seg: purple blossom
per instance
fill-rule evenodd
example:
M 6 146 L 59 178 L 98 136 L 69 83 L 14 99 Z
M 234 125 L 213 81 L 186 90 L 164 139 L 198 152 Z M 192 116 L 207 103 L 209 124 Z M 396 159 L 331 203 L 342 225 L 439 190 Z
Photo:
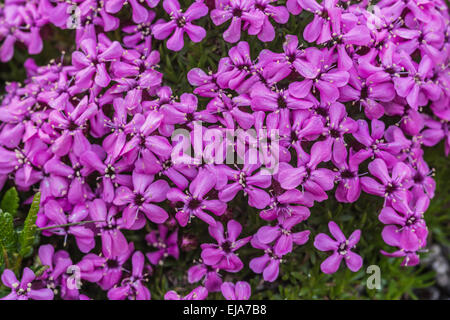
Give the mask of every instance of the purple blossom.
M 111 80 L 111 78 L 106 68 L 106 62 L 117 61 L 123 55 L 123 49 L 118 41 L 98 45 L 94 39 L 86 39 L 80 42 L 81 51 L 75 51 L 72 55 L 72 59 L 76 72 L 75 84 L 82 88 L 88 88 L 95 84 L 101 87 L 107 87 Z M 94 81 L 92 81 L 92 77 L 94 77 Z
M 41 198 L 43 202 L 49 197 L 61 197 L 66 196 L 70 204 L 74 205 L 78 203 L 83 202 L 93 197 L 93 192 L 86 182 L 89 174 L 85 167 L 81 165 L 79 157 L 76 156 L 74 152 L 70 152 L 67 156 L 69 164 L 64 163 L 60 157 L 54 157 L 46 162 L 44 166 L 44 171 L 47 177 L 42 180 L 41 187 Z
M 216 177 L 212 172 L 207 169 L 201 169 L 198 174 L 189 186 L 189 193 L 183 193 L 179 188 L 172 188 L 167 194 L 167 198 L 174 203 L 180 203 L 180 207 L 177 208 L 176 218 L 180 226 L 184 227 L 190 222 L 193 217 L 197 217 L 212 226 L 215 226 L 216 222 L 214 218 L 205 212 L 205 210 L 209 211 L 219 216 L 225 212 L 226 208 L 226 204 L 220 200 L 214 199 L 209 200 L 204 197 L 212 190 L 216 183 Z
M 275 6 L 270 4 L 275 1 L 271 0 L 255 0 L 254 6 L 256 10 L 261 12 L 264 14 L 263 18 L 263 22 L 261 27 L 261 31 L 257 33 L 258 39 L 264 42 L 268 42 L 272 41 L 275 37 L 275 30 L 270 21 L 269 17 L 279 24 L 285 24 L 289 19 L 289 13 L 285 6 Z
M 415 64 L 408 55 L 403 55 L 402 58 L 401 63 L 409 73 L 406 77 L 402 77 L 394 78 L 394 85 L 398 95 L 402 97 L 405 97 L 408 103 L 412 108 L 416 109 L 420 106 L 425 105 L 428 99 L 434 101 L 440 98 L 441 92 L 439 87 L 434 82 L 429 80 L 430 74 L 433 67 L 433 63 L 430 57 L 426 55 L 422 57 L 422 59 L 419 65 Z
M 285 164 L 281 169 L 278 175 L 278 179 L 282 188 L 290 191 L 300 185 L 303 186 L 303 190 L 309 193 L 312 198 L 317 201 L 322 201 L 328 198 L 325 191 L 327 191 L 333 188 L 335 175 L 331 170 L 324 168 L 316 168 L 325 158 L 329 157 L 329 153 L 326 146 L 323 142 L 316 142 L 311 149 L 311 155 L 309 155 L 299 148 L 298 147 L 299 161 L 298 167 L 294 168 L 288 164 Z
M 21 42 L 26 46 L 29 54 L 37 54 L 41 52 L 43 47 L 43 41 L 40 34 L 41 27 L 47 23 L 46 19 L 41 14 L 39 11 L 38 4 L 34 2 L 28 2 L 15 5 L 14 3 L 6 5 L 0 12 L 0 41 L 4 40 L 0 47 L 0 62 L 6 62 L 11 60 L 14 54 L 14 46 L 16 42 Z
M 270 202 L 270 196 L 263 189 L 271 185 L 271 176 L 262 171 L 254 172 L 259 169 L 260 165 L 244 164 L 243 170 L 234 170 L 228 167 L 223 171 L 229 179 L 233 181 L 231 184 L 228 184 L 219 191 L 219 199 L 222 201 L 227 202 L 233 199 L 239 191 L 243 190 L 245 195 L 248 195 L 248 199 L 249 205 L 259 209 L 264 209 Z
M 205 287 L 199 286 L 190 292 L 190 293 L 183 297 L 178 294 L 174 291 L 172 290 L 166 293 L 164 297 L 164 300 L 204 300 L 206 299 L 208 295 L 208 291 Z
M 202 252 L 201 256 L 204 264 L 211 266 L 216 266 L 220 269 L 230 272 L 238 272 L 243 268 L 243 264 L 239 257 L 237 256 L 236 251 L 246 244 L 251 240 L 251 236 L 239 240 L 237 239 L 243 229 L 240 223 L 234 220 L 230 220 L 227 224 L 227 232 L 225 235 L 224 232 L 223 225 L 218 221 L 215 226 L 209 226 L 208 230 L 210 234 L 217 242 L 217 244 L 201 244 Z
M 115 84 L 107 91 L 120 97 L 120 93 L 126 93 L 124 101 L 127 106 L 127 109 L 136 112 L 141 111 L 142 96 L 148 92 L 152 93 L 161 86 L 163 75 L 155 69 L 157 69 L 160 58 L 159 52 L 155 50 L 151 51 L 149 47 L 144 48 L 140 51 L 138 46 L 137 50 L 127 50 L 127 54 L 119 61 L 112 62 L 110 68 L 111 73 L 114 77 Z
M 334 68 L 330 53 L 325 50 L 322 50 L 313 47 L 305 49 L 304 59 L 297 59 L 292 63 L 298 73 L 305 79 L 300 82 L 294 82 L 289 85 L 291 94 L 296 97 L 301 99 L 306 97 L 311 90 L 314 94 L 317 89 L 320 95 L 320 99 L 323 104 L 332 103 L 336 101 L 339 97 L 339 88 L 343 87 L 348 83 L 350 76 L 348 72 Z
M 364 79 L 359 75 L 355 74 L 353 70 L 350 70 L 351 77 L 349 79 L 349 85 L 340 88 L 340 96 L 339 100 L 344 102 L 351 101 L 355 104 L 359 101 L 362 107 L 363 105 L 366 116 L 370 119 L 377 119 L 384 115 L 384 108 L 381 102 L 390 102 L 395 96 L 394 84 L 391 81 L 390 76 L 382 71 L 377 71 L 372 73 Z
M 157 251 L 148 252 L 146 256 L 150 262 L 154 265 L 163 264 L 163 260 L 170 256 L 176 259 L 180 258 L 179 257 L 178 236 L 178 229 L 176 229 L 171 233 L 169 235 L 169 229 L 160 223 L 158 226 L 158 231 L 154 230 L 148 234 L 145 238 L 146 241 L 149 246 L 153 247 Z
M 297 245 L 303 245 L 308 241 L 310 232 L 309 230 L 294 233 L 290 230 L 295 226 L 309 216 L 292 215 L 292 217 L 288 217 L 280 220 L 276 226 L 264 226 L 259 229 L 255 235 L 260 243 L 266 244 L 274 242 L 273 251 L 276 255 L 281 257 L 292 251 L 294 242 Z
M 145 260 L 144 256 L 140 251 L 136 251 L 132 257 L 132 271 L 130 277 L 125 278 L 121 281 L 120 285 L 110 289 L 107 294 L 110 300 L 123 300 L 127 299 L 132 300 L 151 300 L 151 294 L 148 288 L 143 284 L 148 281 L 145 274 L 143 273 L 145 268 Z
M 82 151 L 86 150 L 89 143 L 83 133 L 89 120 L 97 111 L 97 106 L 93 103 L 89 103 L 87 97 L 84 97 L 75 108 L 70 103 L 66 105 L 66 110 L 54 110 L 49 115 L 49 122 L 57 131 L 61 131 L 59 136 L 53 143 L 51 148 L 52 152 L 59 156 L 64 156 L 72 149 L 76 154 L 80 155 Z
M 169 125 L 180 124 L 186 124 L 191 127 L 192 122 L 197 120 L 202 121 L 213 123 L 217 121 L 215 116 L 206 111 L 197 111 L 198 105 L 198 100 L 196 96 L 192 94 L 185 93 L 180 96 L 180 102 L 174 102 L 171 104 L 162 105 L 161 110 L 164 117 L 164 123 Z
M 341 10 L 336 5 L 338 1 L 334 0 L 325 1 L 322 5 L 313 0 L 298 0 L 296 5 L 291 5 L 293 13 L 297 13 L 299 11 L 298 6 L 302 8 L 315 14 L 313 21 L 306 26 L 303 32 L 304 39 L 309 42 L 316 42 L 319 44 L 330 40 L 332 34 L 338 32 L 336 25 L 340 20 Z M 292 3 L 295 1 L 289 1 Z
M 308 194 L 296 189 L 286 191 L 282 189 L 278 181 L 273 181 L 270 191 L 272 195 L 271 201 L 268 209 L 265 209 L 260 212 L 260 217 L 265 220 L 275 220 L 276 218 L 283 219 L 293 216 L 299 216 L 302 220 L 306 220 L 310 214 L 309 209 L 303 206 L 311 207 L 314 201 L 310 198 Z
M 43 266 L 47 266 L 47 269 L 36 279 L 44 283 L 47 288 L 53 291 L 55 295 L 59 293 L 61 292 L 58 289 L 60 287 L 62 296 L 66 298 L 65 289 L 65 273 L 69 266 L 73 264 L 69 256 L 69 253 L 63 250 L 55 251 L 53 246 L 49 244 L 50 245 L 40 245 L 38 253 L 40 262 Z
M 359 170 L 359 165 L 368 158 L 370 157 L 371 152 L 368 150 L 361 150 L 355 153 L 352 148 L 350 151 L 350 156 L 345 148 L 343 148 L 341 153 L 336 153 L 337 158 L 333 161 L 339 173 L 337 178 L 338 184 L 335 194 L 337 200 L 341 202 L 355 202 L 359 197 L 361 193 L 361 186 Z
M 318 234 L 315 238 L 314 245 L 319 251 L 333 251 L 332 255 L 322 262 L 320 267 L 323 272 L 329 274 L 335 273 L 338 270 L 342 260 L 344 259 L 348 268 L 353 272 L 358 271 L 362 266 L 363 260 L 359 255 L 351 251 L 359 241 L 361 232 L 360 230 L 355 230 L 348 239 L 344 235 L 337 224 L 331 220 L 328 225 L 330 232 L 336 240 L 334 240 L 327 235 L 323 233 Z
M 443 1 L 403 1 L 383 0 L 376 3 L 339 1 L 293 0 L 279 2 L 271 0 L 197 0 L 183 11 L 177 0 L 165 0 L 157 10 L 158 0 L 78 0 L 73 3 L 49 0 L 6 0 L 0 11 L 0 60 L 5 63 L 14 57 L 14 48 L 36 55 L 53 34 L 46 30 L 76 28 L 73 40 L 75 51 L 40 66 L 30 57 L 24 63 L 25 81 L 7 83 L 0 104 L 0 187 L 15 185 L 25 206 L 31 203 L 30 192 L 41 191 L 41 201 L 36 223 L 47 245 L 40 245 L 34 271 L 40 262 L 38 277 L 25 267 L 21 282 L 6 268 L 1 281 L 13 290 L 4 299 L 44 299 L 87 300 L 84 289 L 73 288 L 69 268 L 77 256 L 81 280 L 96 283 L 109 299 L 151 299 L 147 284 L 149 274 L 163 265 L 166 257 L 180 258 L 180 250 L 202 257 L 187 269 L 187 282 L 201 285 L 183 297 L 171 289 L 164 299 L 205 299 L 210 292 L 221 292 L 226 299 L 249 299 L 250 285 L 236 278 L 236 273 L 247 267 L 269 283 L 278 280 L 280 265 L 298 245 L 306 244 L 310 233 L 303 223 L 316 208 L 314 204 L 334 195 L 338 202 L 355 202 L 363 191 L 385 199 L 378 218 L 383 225 L 382 238 L 394 251 L 381 254 L 403 259 L 402 266 L 419 265 L 419 253 L 426 249 L 428 232 L 424 214 L 436 192 L 435 171 L 427 162 L 427 149 L 443 141 L 445 156 L 450 151 L 450 123 L 448 61 L 450 50 L 447 6 Z M 361 269 L 362 258 L 352 251 L 361 236 L 358 229 L 347 239 L 333 220 L 328 225 L 335 240 L 322 233 L 316 236 L 314 244 L 319 250 L 332 253 L 321 265 L 322 272 L 335 273 L 343 258 L 352 272 Z M 273 51 L 240 40 L 242 30 L 267 43 L 286 30 L 280 26 L 304 10 L 311 18 L 300 31 L 308 46 L 295 35 L 282 35 L 286 42 Z M 205 54 L 193 64 L 203 67 L 187 70 L 187 79 L 194 89 L 185 91 L 173 62 L 191 64 L 198 56 L 180 55 L 160 57 L 161 40 L 167 39 L 168 50 L 179 51 L 184 47 L 184 32 L 193 40 Z M 211 25 L 223 30 L 224 40 L 235 45 L 226 53 L 220 41 L 195 22 L 210 11 Z M 243 226 L 250 227 L 246 204 L 269 224 L 239 240 Z M 214 162 L 230 152 L 245 160 L 242 166 Z M 217 243 L 202 243 L 201 229 L 207 227 Z M 145 251 L 133 251 L 144 236 L 148 246 Z M 256 250 L 238 250 L 249 242 L 261 254 L 251 255 Z M 248 132 L 230 141 L 225 137 L 243 130 Z M 256 156 L 239 144 L 259 148 Z M 31 265 L 31 257 L 24 259 L 24 265 Z M 170 20 L 159 17 L 168 13 Z
M 410 185 L 411 181 L 410 178 L 411 172 L 409 167 L 405 164 L 401 162 L 398 163 L 393 167 L 391 176 L 389 173 L 385 162 L 381 159 L 376 159 L 370 163 L 368 167 L 370 172 L 377 180 L 371 177 L 363 177 L 360 179 L 362 188 L 365 192 L 385 198 L 385 205 L 387 201 L 396 202 L 406 198 L 406 191 Z
M 244 92 L 255 82 L 256 78 L 252 73 L 253 69 L 253 61 L 251 60 L 249 43 L 242 41 L 235 46 L 231 48 L 228 53 L 229 57 L 222 58 L 222 59 L 219 63 L 224 66 L 224 70 L 218 74 L 216 82 L 222 88 L 228 88 L 240 92 Z
M 125 3 L 129 3 L 132 9 L 132 18 L 135 23 L 141 23 L 147 20 L 149 13 L 139 2 L 143 2 L 144 1 L 132 0 L 110 0 L 105 2 L 105 11 L 111 14 L 114 14 L 120 11 Z M 146 2 L 150 5 L 151 0 L 149 0 Z
M 264 250 L 264 254 L 262 256 L 254 258 L 250 261 L 249 266 L 252 271 L 258 274 L 262 274 L 264 280 L 270 282 L 274 282 L 278 278 L 279 272 L 280 264 L 283 260 L 273 252 L 273 248 L 269 245 L 261 243 L 256 236 L 251 239 L 251 244 L 254 248 Z
M 126 206 L 123 212 L 123 216 L 126 226 L 129 227 L 135 223 L 141 213 L 145 214 L 149 220 L 155 223 L 164 223 L 169 217 L 166 211 L 162 208 L 154 204 L 165 200 L 167 192 L 169 191 L 169 186 L 167 182 L 163 180 L 158 180 L 154 181 L 154 176 L 133 172 L 132 179 L 134 189 L 133 191 L 129 188 L 125 186 L 122 186 L 117 189 L 115 198 L 114 199 L 114 204 L 120 206 Z
M 224 40 L 230 43 L 234 43 L 240 40 L 241 34 L 241 30 L 246 30 L 251 35 L 259 34 L 262 27 L 265 21 L 264 13 L 259 10 L 255 10 L 255 0 L 221 0 L 214 10 L 211 11 L 211 19 L 216 26 L 222 24 L 231 19 L 231 23 L 223 35 Z
M 185 32 L 193 42 L 200 42 L 206 35 L 205 29 L 199 26 L 192 24 L 192 21 L 199 19 L 208 13 L 208 8 L 204 3 L 199 1 L 195 2 L 183 13 L 177 0 L 164 0 L 163 5 L 165 11 L 170 15 L 171 21 L 168 22 L 155 24 L 152 29 L 153 34 L 156 39 L 163 40 L 172 35 L 167 42 L 167 48 L 174 51 L 180 51 L 184 45 L 183 37 Z
M 383 224 L 389 225 L 384 228 L 382 233 L 383 239 L 386 243 L 399 246 L 402 250 L 414 252 L 426 245 L 426 240 L 428 232 L 425 222 L 423 218 L 423 214 L 429 206 L 429 198 L 426 196 L 422 196 L 416 200 L 412 209 L 405 200 L 392 203 L 392 207 L 384 207 L 380 213 L 379 219 Z
M 199 263 L 189 268 L 188 273 L 188 282 L 192 284 L 197 282 L 202 281 L 202 283 L 209 292 L 219 292 L 222 284 L 222 279 L 219 273 L 220 268 L 215 268 L 211 266 L 204 263 Z
M 111 206 L 108 211 L 106 202 L 101 199 L 96 199 L 89 204 L 89 214 L 92 220 L 97 221 L 95 225 L 100 235 L 102 242 L 102 251 L 105 257 L 116 256 L 128 249 L 128 242 L 120 229 L 124 227 L 123 219 L 119 217 L 117 207 Z
M 22 279 L 19 281 L 14 274 L 14 272 L 9 269 L 5 269 L 1 277 L 2 282 L 6 287 L 11 288 L 11 293 L 0 299 L 2 300 L 53 300 L 54 294 L 52 290 L 48 288 L 36 289 L 33 288 L 33 282 L 35 279 L 35 275 L 33 271 L 26 266 L 23 271 Z
M 95 243 L 94 234 L 92 230 L 82 225 L 77 225 L 77 223 L 81 222 L 88 216 L 89 212 L 87 206 L 84 204 L 80 204 L 73 206 L 62 201 L 50 200 L 44 205 L 44 214 L 47 222 L 41 226 L 62 226 L 60 227 L 48 230 L 48 232 L 64 236 L 66 241 L 68 235 L 72 235 L 74 236 L 79 249 L 85 254 L 95 247 Z M 73 224 L 75 225 L 64 226 L 68 224 Z M 65 213 L 69 211 L 69 215 Z
M 221 286 L 221 291 L 224 297 L 228 300 L 247 300 L 250 298 L 251 292 L 251 288 L 248 282 L 243 281 L 239 281 L 234 284 L 230 282 L 224 282 Z
M 85 166 L 85 168 L 90 173 L 97 172 L 99 175 L 99 181 L 101 178 L 101 190 L 103 199 L 108 203 L 113 202 L 115 195 L 115 189 L 120 185 L 130 186 L 130 177 L 122 172 L 126 171 L 130 166 L 130 162 L 128 159 L 112 158 L 104 153 L 102 149 L 97 149 L 100 152 L 93 151 L 96 149 L 92 148 L 94 150 L 88 150 L 80 156 L 80 163 Z
M 76 264 L 80 269 L 81 280 L 85 280 L 91 282 L 96 282 L 104 290 L 108 290 L 118 283 L 122 277 L 124 271 L 123 266 L 129 258 L 134 250 L 134 244 L 130 243 L 127 249 L 121 252 L 117 255 L 106 257 L 96 255 L 91 253 L 84 256 L 83 259 Z

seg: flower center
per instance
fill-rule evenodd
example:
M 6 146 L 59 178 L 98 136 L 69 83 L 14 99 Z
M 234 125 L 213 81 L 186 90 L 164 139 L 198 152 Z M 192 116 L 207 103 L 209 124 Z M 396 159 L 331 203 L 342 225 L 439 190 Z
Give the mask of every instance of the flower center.
M 242 9 L 238 8 L 234 8 L 232 12 L 233 16 L 240 17 L 242 16 Z
M 340 255 L 346 255 L 347 253 L 349 248 L 348 247 L 348 242 L 346 241 L 341 243 L 340 244 L 338 248 L 338 250 L 337 250 Z
M 115 168 L 110 164 L 109 163 L 105 169 L 105 177 L 109 177 L 113 178 L 115 174 Z
M 231 242 L 227 240 L 228 241 L 223 242 L 221 246 L 222 250 L 226 253 L 230 253 L 232 248 L 232 244 Z
M 135 197 L 134 202 L 137 206 L 141 206 L 145 201 L 145 199 L 143 195 L 139 194 L 138 193 Z
M 317 114 L 325 118 L 328 116 L 328 110 L 326 108 L 322 107 L 319 107 L 315 110 Z
M 114 260 L 107 260 L 107 263 L 106 264 L 109 269 L 117 269 L 119 266 L 119 264 L 117 260 L 113 259 Z
M 241 172 L 239 176 L 239 184 L 243 187 L 241 188 L 246 188 L 247 184 L 246 183 L 246 176 L 245 172 Z
M 364 85 L 361 90 L 360 99 L 362 100 L 366 100 L 368 97 L 368 87 Z
M 75 131 L 80 127 L 74 122 L 72 120 L 68 126 L 68 130 L 71 131 Z
M 200 207 L 201 203 L 201 201 L 197 199 L 194 199 L 194 198 L 190 200 L 188 204 L 188 208 L 192 210 L 194 210 Z
M 407 219 L 406 224 L 406 226 L 410 226 L 415 224 L 417 222 L 417 218 L 415 216 L 411 216 L 411 217 Z
M 183 28 L 186 24 L 186 20 L 184 16 L 181 17 L 176 20 L 177 24 L 177 25 L 179 28 Z
M 398 190 L 398 186 L 392 183 L 390 183 L 386 186 L 385 190 L 387 194 L 391 194 L 396 191 Z
M 277 101 L 278 105 L 279 108 L 282 109 L 287 107 L 286 101 L 282 94 L 281 93 L 278 97 Z
M 416 174 L 413 178 L 414 182 L 417 183 L 422 183 L 424 181 L 424 177 L 421 174 L 417 173 Z
M 172 163 L 171 159 L 168 160 L 162 163 L 162 168 L 165 170 L 169 169 L 172 165 Z
M 333 138 L 340 138 L 340 133 L 337 129 L 331 128 L 329 131 L 330 136 Z
M 349 179 L 355 177 L 355 174 L 349 170 L 348 169 L 344 170 L 341 174 L 341 177 L 345 179 Z

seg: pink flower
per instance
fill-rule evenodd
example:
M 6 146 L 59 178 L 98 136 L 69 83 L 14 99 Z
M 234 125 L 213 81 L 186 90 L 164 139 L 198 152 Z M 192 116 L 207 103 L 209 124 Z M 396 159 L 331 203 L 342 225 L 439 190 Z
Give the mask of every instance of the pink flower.
M 239 41 L 241 34 L 241 29 L 248 30 L 248 34 L 254 35 L 259 33 L 264 22 L 265 17 L 263 13 L 254 9 L 254 4 L 255 0 L 227 0 L 223 1 L 219 1 L 219 6 L 215 9 L 211 11 L 211 19 L 216 26 L 222 24 L 231 19 L 231 23 L 227 30 L 224 32 L 223 37 L 225 41 L 232 43 Z
M 234 220 L 230 220 L 227 224 L 228 232 L 224 235 L 223 225 L 218 221 L 215 226 L 209 226 L 208 230 L 210 234 L 217 242 L 217 244 L 201 244 L 202 251 L 201 255 L 202 259 L 206 265 L 215 266 L 220 269 L 230 272 L 239 272 L 244 266 L 242 262 L 235 252 L 251 240 L 251 236 L 237 240 L 242 230 L 242 227 L 240 223 Z
M 228 300 L 249 300 L 251 293 L 251 288 L 249 283 L 244 281 L 239 281 L 235 283 L 237 284 L 230 283 L 232 282 L 227 282 L 223 283 L 221 287 L 221 291 L 224 297 Z
M 169 229 L 165 226 L 159 223 L 158 227 L 158 231 L 154 230 L 147 234 L 145 238 L 148 245 L 156 249 L 156 251 L 148 252 L 146 256 L 150 262 L 154 265 L 163 264 L 163 260 L 170 256 L 176 259 L 180 258 L 179 257 L 178 236 L 178 229 L 176 229 L 171 233 L 169 235 Z
M 411 172 L 409 167 L 405 163 L 401 162 L 398 163 L 393 167 L 391 176 L 389 173 L 385 162 L 381 159 L 376 159 L 370 163 L 368 167 L 370 172 L 377 180 L 371 177 L 363 177 L 360 179 L 362 188 L 365 192 L 385 198 L 385 204 L 388 202 L 396 202 L 406 198 L 406 191 L 411 184 Z
M 355 230 L 348 239 L 344 235 L 338 225 L 334 222 L 330 220 L 328 226 L 331 233 L 336 240 L 334 240 L 327 235 L 323 233 L 318 234 L 315 238 L 314 245 L 319 251 L 330 251 L 334 253 L 323 261 L 320 267 L 323 272 L 329 274 L 335 273 L 338 270 L 342 260 L 345 259 L 346 265 L 352 272 L 356 272 L 362 267 L 363 261 L 359 255 L 351 251 L 359 241 L 361 232 L 360 230 Z
M 256 236 L 251 239 L 251 244 L 254 248 L 264 250 L 264 254 L 262 256 L 254 258 L 250 261 L 249 266 L 252 271 L 258 274 L 262 274 L 264 280 L 270 282 L 274 282 L 278 278 L 279 272 L 280 264 L 283 260 L 273 252 L 273 248 L 269 245 L 261 243 Z
M 292 232 L 291 229 L 302 221 L 309 216 L 293 215 L 293 216 L 280 219 L 277 226 L 264 226 L 260 228 L 256 234 L 258 241 L 264 244 L 275 242 L 274 247 L 274 253 L 278 256 L 282 256 L 287 254 L 291 252 L 293 248 L 293 244 L 302 245 L 306 243 L 309 239 L 310 231 Z
M 183 37 L 185 32 L 193 42 L 200 42 L 206 35 L 205 29 L 199 26 L 192 24 L 191 22 L 205 16 L 208 12 L 208 7 L 202 2 L 195 2 L 183 13 L 177 0 L 164 0 L 163 5 L 165 11 L 170 15 L 171 21 L 163 23 L 159 23 L 153 26 L 152 31 L 155 38 L 161 40 L 165 39 L 173 33 L 173 34 L 167 42 L 167 48 L 174 51 L 180 51 L 184 45 Z
M 158 223 L 164 223 L 169 217 L 166 211 L 162 208 L 154 203 L 162 202 L 166 199 L 166 195 L 169 189 L 169 186 L 167 182 L 163 180 L 154 180 L 154 176 L 134 172 L 132 178 L 134 190 L 133 191 L 125 185 L 118 188 L 113 202 L 115 205 L 122 206 L 127 205 L 123 212 L 123 218 L 127 227 L 131 227 L 140 218 L 140 214 L 144 213 L 151 222 Z
M 167 292 L 164 297 L 164 300 L 204 300 L 206 299 L 208 295 L 208 291 L 205 287 L 199 286 L 193 290 L 187 295 L 183 297 L 178 294 L 174 291 L 172 290 Z
M 423 218 L 424 213 L 428 207 L 430 199 L 425 195 L 413 200 L 412 208 L 408 204 L 406 199 L 392 203 L 392 207 L 386 207 L 382 209 L 378 218 L 383 223 L 388 225 L 383 229 L 382 234 L 383 240 L 390 245 L 396 245 L 401 249 L 414 252 L 426 246 L 426 239 L 428 235 L 428 230 L 425 222 Z
M 215 226 L 216 222 L 214 218 L 204 211 L 209 211 L 218 216 L 222 215 L 226 209 L 226 203 L 220 200 L 214 199 L 206 199 L 206 195 L 211 191 L 216 183 L 217 177 L 207 169 L 201 169 L 198 174 L 189 186 L 189 193 L 183 193 L 179 188 L 172 188 L 167 193 L 167 198 L 174 203 L 180 203 L 182 206 L 177 208 L 176 218 L 180 226 L 184 227 L 190 222 L 193 217 L 197 217 L 211 226 Z
M 220 268 L 215 268 L 211 266 L 202 263 L 192 266 L 188 271 L 188 282 L 192 284 L 199 281 L 202 281 L 202 283 L 206 288 L 209 292 L 216 292 L 220 291 L 222 280 L 221 276 L 219 273 Z
M 143 284 L 148 281 L 147 276 L 144 272 L 145 268 L 145 260 L 144 255 L 139 251 L 135 251 L 132 257 L 132 271 L 129 277 L 122 279 L 120 285 L 112 288 L 108 291 L 107 295 L 110 300 L 123 300 L 127 299 L 132 300 L 151 300 L 151 295 L 150 290 Z
M 37 300 L 53 300 L 54 294 L 52 290 L 48 288 L 34 289 L 32 285 L 35 279 L 35 275 L 33 271 L 27 267 L 24 267 L 23 273 L 21 281 L 19 282 L 14 274 L 14 272 L 8 269 L 5 269 L 1 277 L 2 283 L 7 287 L 11 288 L 11 292 L 0 300 L 30 300 L 28 299 Z

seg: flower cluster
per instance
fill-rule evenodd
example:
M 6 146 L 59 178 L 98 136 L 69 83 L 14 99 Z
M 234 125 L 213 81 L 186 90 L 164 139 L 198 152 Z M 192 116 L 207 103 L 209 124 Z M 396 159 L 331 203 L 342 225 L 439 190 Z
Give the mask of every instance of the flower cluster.
M 27 78 L 24 83 L 8 83 L 0 108 L 0 188 L 9 180 L 22 192 L 40 189 L 42 202 L 37 221 L 43 235 L 65 243 L 72 239 L 84 257 L 75 263 L 66 250 L 56 251 L 50 244 L 39 247 L 40 263 L 48 267 L 40 276 L 25 268 L 20 282 L 10 270 L 5 270 L 1 281 L 12 290 L 6 299 L 89 299 L 66 272 L 68 266 L 79 272 L 80 280 L 96 283 L 110 299 L 150 299 L 151 294 L 145 283 L 166 259 L 179 259 L 181 252 L 197 248 L 198 236 L 189 234 L 188 227 L 195 222 L 208 230 L 211 240 L 201 244 L 197 262 L 187 270 L 188 282 L 197 287 L 185 296 L 169 290 L 164 299 L 205 299 L 210 292 L 221 292 L 226 299 L 249 299 L 251 290 L 247 281 L 225 282 L 221 279 L 247 267 L 238 252 L 245 246 L 255 252 L 247 266 L 266 281 L 274 282 L 280 274 L 280 265 L 295 248 L 309 242 L 310 232 L 303 223 L 314 211 L 314 204 L 334 196 L 341 203 L 355 203 L 363 192 L 385 199 L 378 218 L 385 226 L 381 237 L 396 251 L 384 255 L 403 258 L 403 265 L 418 265 L 418 252 L 426 246 L 427 232 L 424 214 L 435 192 L 434 171 L 425 163 L 423 146 L 431 147 L 444 140 L 446 157 L 450 151 L 449 15 L 444 1 L 383 0 L 368 8 L 368 2 L 289 0 L 283 5 L 271 0 L 198 0 L 184 9 L 177 0 L 117 1 L 74 0 L 76 11 L 65 1 L 36 0 L 32 1 L 8 0 L 0 10 L 1 61 L 12 58 L 14 41 L 24 42 L 30 54 L 41 52 L 42 44 L 38 29 L 48 22 L 62 29 L 75 12 L 78 27 L 74 34 L 76 45 L 69 64 L 59 60 L 40 67 L 30 58 L 25 63 Z M 164 74 L 159 71 L 160 55 L 153 47 L 168 38 L 166 48 L 177 52 L 184 47 L 185 33 L 192 42 L 200 42 L 207 36 L 204 28 L 196 24 L 208 20 L 208 11 L 214 26 L 231 22 L 222 35 L 226 42 L 236 43 L 220 61 L 216 70 L 191 69 L 187 75 L 194 92 L 175 92 L 164 83 Z M 314 247 L 332 253 L 320 266 L 324 273 L 336 273 L 343 258 L 351 271 L 357 272 L 364 260 L 352 251 L 362 235 L 357 229 L 347 239 L 334 221 L 328 225 L 335 240 L 324 234 L 315 235 Z M 275 39 L 274 23 L 285 24 L 304 10 L 314 16 L 299 35 L 285 35 L 284 45 L 276 52 L 266 49 L 254 53 L 248 42 L 240 41 L 241 29 L 267 43 Z M 265 224 L 252 234 L 242 227 L 242 216 L 235 214 L 236 198 L 243 198 Z M 225 142 L 230 130 L 254 130 L 257 135 L 246 134 L 247 148 L 236 141 Z M 226 157 L 230 149 L 244 160 L 239 165 L 215 161 Z M 139 230 L 149 231 L 142 244 L 128 235 Z M 122 10 L 131 10 L 131 21 L 121 21 L 117 14 Z M 251 147 L 265 140 L 267 145 L 252 156 Z M 109 31 L 122 31 L 122 39 L 110 40 Z M 178 154 L 187 148 L 194 148 L 196 154 Z M 187 138 L 177 134 L 178 128 L 188 131 Z M 216 148 L 212 151 L 210 134 L 214 134 Z M 154 21 L 161 7 L 166 14 Z
M 42 27 L 48 23 L 48 17 L 43 14 L 39 5 L 42 3 L 38 1 L 12 0 L 5 0 L 5 4 L 0 6 L 0 62 L 6 62 L 11 60 L 14 54 L 14 47 L 16 42 L 23 44 L 27 49 L 29 54 L 36 54 L 40 53 L 43 47 L 43 41 L 40 34 Z

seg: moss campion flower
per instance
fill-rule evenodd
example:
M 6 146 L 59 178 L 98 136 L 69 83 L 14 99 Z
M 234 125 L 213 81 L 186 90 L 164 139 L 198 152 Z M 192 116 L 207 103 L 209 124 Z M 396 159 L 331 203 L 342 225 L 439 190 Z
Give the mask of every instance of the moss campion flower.
M 199 26 L 192 24 L 192 21 L 196 20 L 204 16 L 208 13 L 208 7 L 202 2 L 195 2 L 183 13 L 177 0 L 164 0 L 163 5 L 165 11 L 170 15 L 171 21 L 154 25 L 152 31 L 155 38 L 160 40 L 165 39 L 170 36 L 169 40 L 167 42 L 167 48 L 174 51 L 180 51 L 184 45 L 183 37 L 185 32 L 193 42 L 200 42 L 206 35 L 205 29 Z
M 329 251 L 333 253 L 327 259 L 323 261 L 320 267 L 323 272 L 329 274 L 335 273 L 339 268 L 340 265 L 343 259 L 348 267 L 352 272 L 358 271 L 362 266 L 363 260 L 359 255 L 351 251 L 360 240 L 361 230 L 355 230 L 348 239 L 344 235 L 338 225 L 331 220 L 328 225 L 329 229 L 335 240 L 323 233 L 317 235 L 314 240 L 314 246 L 321 251 Z

